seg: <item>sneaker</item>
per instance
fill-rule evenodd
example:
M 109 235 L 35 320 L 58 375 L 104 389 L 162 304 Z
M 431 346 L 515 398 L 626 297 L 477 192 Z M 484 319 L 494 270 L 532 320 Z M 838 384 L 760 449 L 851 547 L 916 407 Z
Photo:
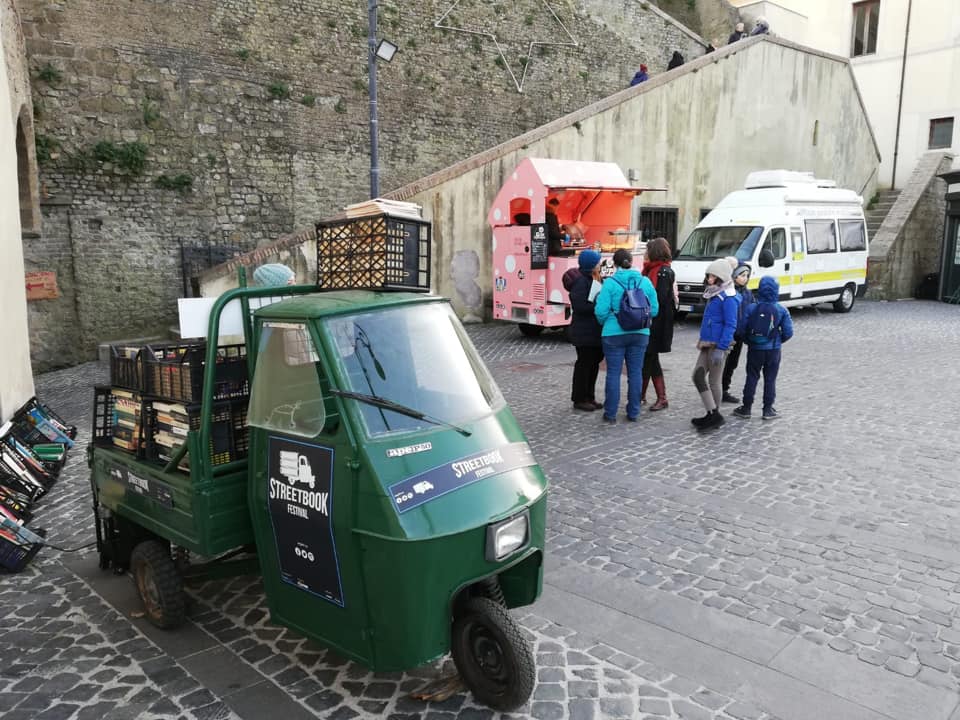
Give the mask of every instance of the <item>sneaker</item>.
M 617 423 L 616 422 L 616 418 L 614 417 L 609 417 L 604 414 L 602 417 L 602 421 L 606 423 L 613 424 Z
M 576 410 L 591 412 L 595 411 L 597 409 L 592 402 L 578 402 L 573 404 Z
M 598 402 L 595 400 L 592 400 L 587 402 L 592 403 L 595 409 L 601 409 L 604 407 L 603 403 Z
M 725 390 L 722 395 L 722 402 L 725 403 L 736 404 L 740 402 L 740 398 L 734 396 Z
M 716 428 L 721 426 L 725 423 L 725 419 L 718 409 L 709 414 L 705 422 L 698 426 L 698 430 L 707 430 Z
M 749 419 L 751 416 L 751 408 L 742 405 L 733 410 L 733 415 L 742 418 Z
M 771 407 L 763 410 L 762 416 L 763 420 L 771 420 L 775 419 L 779 417 L 778 413 L 775 408 Z
M 627 416 L 627 420 L 630 422 L 638 422 L 639 418 L 639 416 L 635 416 L 633 417 Z

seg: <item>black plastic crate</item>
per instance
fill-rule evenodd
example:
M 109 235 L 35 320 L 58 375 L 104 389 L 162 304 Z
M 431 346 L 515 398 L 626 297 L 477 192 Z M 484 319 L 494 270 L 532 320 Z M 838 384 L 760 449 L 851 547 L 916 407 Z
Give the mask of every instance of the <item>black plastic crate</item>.
M 140 393 L 120 388 L 114 388 L 107 386 L 94 386 L 94 411 L 92 427 L 93 435 L 93 444 L 99 447 L 107 447 L 129 452 L 140 460 L 146 455 L 148 432 L 147 402 Z M 119 424 L 120 416 L 135 417 L 135 428 L 129 428 Z
M 246 422 L 248 400 L 244 399 L 215 402 L 212 408 L 209 451 L 212 465 L 221 465 L 247 457 L 249 446 L 249 429 Z M 169 403 L 153 401 L 149 424 L 150 432 L 147 453 L 148 458 L 166 463 L 179 445 L 186 442 L 186 430 L 200 431 L 202 406 L 198 404 L 185 405 L 176 403 L 177 409 L 170 411 L 158 409 L 158 405 L 164 409 Z M 189 457 L 185 457 L 180 469 L 187 470 L 190 462 Z M 167 429 L 174 424 L 178 430 L 174 431 Z
M 143 354 L 144 348 L 140 346 L 117 345 L 111 346 L 110 369 L 111 386 L 142 392 L 146 391 L 143 363 Z
M 190 404 L 202 401 L 207 347 L 205 343 L 191 343 L 187 344 L 147 347 L 143 356 L 145 380 L 148 393 L 159 398 Z M 218 400 L 245 398 L 249 395 L 249 383 L 245 344 L 217 346 L 214 380 L 213 399 Z
M 107 446 L 112 445 L 114 419 L 113 414 L 113 396 L 111 387 L 99 385 L 94 387 L 94 411 L 92 424 L 93 444 L 99 446 Z
M 37 397 L 34 397 L 18 411 L 17 416 L 25 417 L 29 410 L 34 409 L 38 410 L 55 424 L 61 426 L 66 435 L 72 440 L 76 438 L 77 434 L 77 427 L 67 423 L 55 412 L 47 405 L 39 401 Z
M 430 291 L 431 225 L 428 221 L 381 215 L 323 221 L 316 223 L 318 288 L 326 289 L 377 289 Z

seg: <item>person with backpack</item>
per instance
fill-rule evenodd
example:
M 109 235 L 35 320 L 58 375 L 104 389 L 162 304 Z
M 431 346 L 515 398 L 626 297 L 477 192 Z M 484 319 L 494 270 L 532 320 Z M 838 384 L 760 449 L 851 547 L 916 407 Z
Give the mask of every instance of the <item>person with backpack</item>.
M 733 414 L 741 418 L 750 418 L 757 384 L 762 372 L 764 381 L 762 419 L 767 420 L 777 419 L 778 414 L 774 406 L 776 395 L 776 381 L 781 359 L 781 345 L 793 336 L 793 323 L 788 310 L 778 302 L 780 286 L 774 277 L 761 277 L 757 293 L 757 303 L 748 307 L 744 315 L 741 333 L 747 345 L 746 377 L 741 405 L 734 410 Z
M 730 263 L 725 259 L 721 258 L 711 262 L 706 269 L 704 297 L 706 301 L 697 346 L 699 352 L 692 378 L 706 410 L 705 416 L 690 420 L 700 431 L 722 426 L 725 421 L 719 409 L 722 396 L 721 376 L 726 355 L 732 345 L 737 326 L 740 298 L 733 286 Z
M 569 295 L 572 312 L 571 322 L 567 330 L 568 339 L 576 348 L 577 358 L 573 370 L 571 400 L 575 409 L 583 411 L 594 411 L 604 406 L 595 401 L 595 387 L 600 364 L 604 357 L 601 340 L 601 328 L 594 313 L 595 303 L 590 299 L 591 289 L 595 282 L 599 282 L 600 253 L 591 249 L 581 251 L 578 257 L 578 268 L 571 268 L 563 275 L 562 282 Z
M 675 274 L 671 267 L 672 256 L 669 243 L 664 237 L 650 239 L 646 246 L 645 260 L 642 269 L 642 274 L 650 280 L 656 291 L 660 310 L 654 319 L 644 361 L 641 405 L 645 400 L 648 384 L 652 381 L 658 399 L 649 409 L 654 412 L 665 409 L 669 406 L 666 394 L 664 376 L 659 357 L 660 353 L 670 353 L 672 344 L 675 314 L 678 299 Z
M 657 294 L 650 280 L 632 267 L 632 253 L 625 248 L 614 252 L 613 263 L 616 269 L 614 275 L 606 279 L 595 301 L 595 316 L 602 326 L 601 334 L 603 351 L 606 362 L 605 396 L 602 421 L 615 424 L 620 398 L 620 382 L 621 368 L 626 364 L 628 389 L 627 394 L 626 415 L 629 422 L 639 419 L 643 361 L 650 335 L 650 326 L 660 310 Z
M 751 266 L 741 261 L 733 272 L 734 287 L 740 297 L 740 302 L 738 318 L 738 330 L 734 336 L 734 343 L 726 359 L 722 377 L 722 402 L 737 404 L 741 400 L 729 393 L 729 389 L 731 385 L 733 373 L 738 366 L 743 344 L 743 339 L 739 330 L 742 326 L 744 314 L 748 306 L 754 303 L 753 293 L 747 286 L 751 273 Z

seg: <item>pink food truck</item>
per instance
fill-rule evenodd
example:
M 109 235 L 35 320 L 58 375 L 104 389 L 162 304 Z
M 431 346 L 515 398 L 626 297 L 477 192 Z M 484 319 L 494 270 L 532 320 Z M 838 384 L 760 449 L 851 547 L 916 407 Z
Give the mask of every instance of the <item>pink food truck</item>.
M 600 251 L 610 275 L 613 271 L 611 256 L 617 249 L 625 248 L 642 256 L 643 250 L 638 231 L 630 231 L 632 199 L 648 188 L 632 187 L 616 163 L 525 158 L 502 186 L 488 215 L 493 234 L 493 318 L 517 323 L 523 334 L 533 336 L 548 328 L 569 325 L 571 313 L 568 295 L 562 284 L 562 276 L 568 269 L 578 267 L 578 254 L 587 248 Z

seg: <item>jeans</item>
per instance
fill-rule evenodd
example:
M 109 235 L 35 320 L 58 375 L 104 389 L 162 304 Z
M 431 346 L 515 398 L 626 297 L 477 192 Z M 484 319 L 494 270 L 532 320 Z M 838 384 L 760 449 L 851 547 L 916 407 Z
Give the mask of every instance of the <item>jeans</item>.
M 765 410 L 773 407 L 776 397 L 776 379 L 778 374 L 781 358 L 781 349 L 757 349 L 748 346 L 746 370 L 746 379 L 743 391 L 742 405 L 749 409 L 753 403 L 757 385 L 762 371 L 764 381 L 763 394 L 763 406 Z
M 620 380 L 621 370 L 625 361 L 627 370 L 627 398 L 626 413 L 628 418 L 633 419 L 638 418 L 640 411 L 640 399 L 644 358 L 650 335 L 638 333 L 602 337 L 603 352 L 607 362 L 605 386 L 604 417 L 611 420 L 616 417 L 620 399 Z
M 604 357 L 603 349 L 598 346 L 576 346 L 577 359 L 574 365 L 572 384 L 571 400 L 576 403 L 595 401 L 595 386 L 599 371 L 599 366 Z

